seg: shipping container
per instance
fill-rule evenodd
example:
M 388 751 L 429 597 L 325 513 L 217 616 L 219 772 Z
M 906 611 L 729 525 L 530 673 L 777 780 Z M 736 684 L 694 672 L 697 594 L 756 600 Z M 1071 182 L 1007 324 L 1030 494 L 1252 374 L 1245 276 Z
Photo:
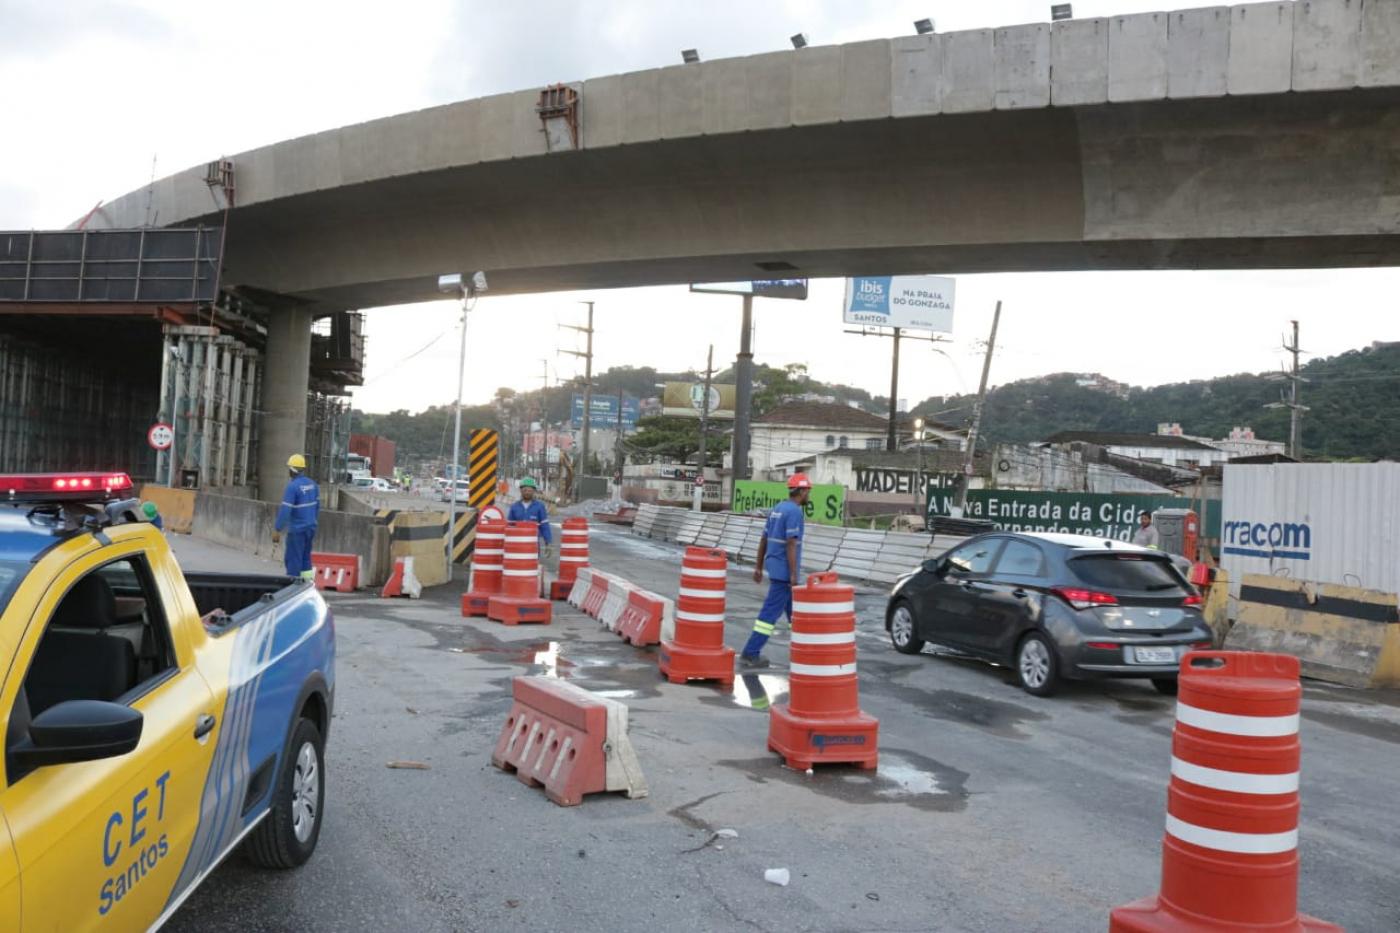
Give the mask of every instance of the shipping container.
M 1338 584 L 1395 593 L 1400 591 L 1400 463 L 1369 464 L 1291 464 L 1225 465 L 1220 563 L 1229 573 L 1233 590 L 1244 574 L 1271 574 L 1304 581 Z
M 372 476 L 393 479 L 396 455 L 396 442 L 380 436 L 360 434 L 350 434 L 350 452 L 369 457 Z

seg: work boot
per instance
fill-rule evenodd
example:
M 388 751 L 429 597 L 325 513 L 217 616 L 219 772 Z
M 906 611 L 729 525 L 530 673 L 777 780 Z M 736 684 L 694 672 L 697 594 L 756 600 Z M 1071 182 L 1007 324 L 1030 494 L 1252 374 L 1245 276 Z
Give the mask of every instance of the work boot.
M 761 655 L 741 655 L 739 659 L 739 666 L 744 669 L 749 670 L 765 669 L 771 666 L 770 661 Z

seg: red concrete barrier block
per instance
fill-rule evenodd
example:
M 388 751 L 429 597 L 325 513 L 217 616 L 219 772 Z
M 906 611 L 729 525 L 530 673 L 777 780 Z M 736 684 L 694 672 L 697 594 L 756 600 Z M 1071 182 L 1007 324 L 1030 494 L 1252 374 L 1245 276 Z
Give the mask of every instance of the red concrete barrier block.
M 514 773 L 523 784 L 543 787 L 548 798 L 560 806 L 577 806 L 588 793 L 622 791 L 630 798 L 646 797 L 647 787 L 628 735 L 627 707 L 620 702 L 597 696 L 566 682 L 546 677 L 516 677 L 513 682 L 513 704 L 492 755 L 492 765 Z

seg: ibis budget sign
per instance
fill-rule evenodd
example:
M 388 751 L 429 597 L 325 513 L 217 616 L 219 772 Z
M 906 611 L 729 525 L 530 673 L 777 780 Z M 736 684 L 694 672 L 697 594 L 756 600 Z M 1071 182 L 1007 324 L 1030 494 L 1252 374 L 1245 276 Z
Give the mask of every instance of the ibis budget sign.
M 843 319 L 845 323 L 924 330 L 947 333 L 952 333 L 955 292 L 955 279 L 935 276 L 874 276 L 847 279 L 846 284 Z

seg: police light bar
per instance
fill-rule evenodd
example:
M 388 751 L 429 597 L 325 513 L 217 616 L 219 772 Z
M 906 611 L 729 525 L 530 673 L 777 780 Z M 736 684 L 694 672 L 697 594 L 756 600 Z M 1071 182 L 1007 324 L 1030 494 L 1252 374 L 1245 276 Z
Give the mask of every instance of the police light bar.
M 134 488 L 132 480 L 126 473 L 75 472 L 66 473 L 0 474 L 0 497 L 12 502 L 85 501 L 106 501 L 121 493 L 130 493 Z

